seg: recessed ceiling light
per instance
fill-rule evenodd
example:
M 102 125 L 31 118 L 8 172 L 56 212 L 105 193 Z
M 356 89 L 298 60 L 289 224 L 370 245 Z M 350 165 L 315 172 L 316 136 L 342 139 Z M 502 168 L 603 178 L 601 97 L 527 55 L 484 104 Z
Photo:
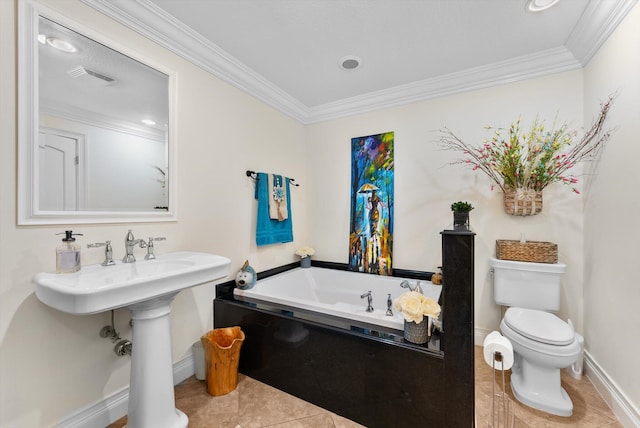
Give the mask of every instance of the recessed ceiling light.
M 147 125 L 152 126 L 156 124 L 156 122 L 150 119 L 142 119 L 141 122 Z
M 558 0 L 528 0 L 526 4 L 526 10 L 533 12 L 540 12 L 550 8 L 560 1 Z
M 73 53 L 77 51 L 76 47 L 70 43 L 64 40 L 58 39 L 53 37 L 49 37 L 47 38 L 46 39 L 46 43 L 51 46 L 59 50 L 70 53 Z
M 343 69 L 349 71 L 355 70 L 359 68 L 361 64 L 361 58 L 360 58 L 356 56 L 350 55 L 344 57 L 339 60 L 338 65 Z

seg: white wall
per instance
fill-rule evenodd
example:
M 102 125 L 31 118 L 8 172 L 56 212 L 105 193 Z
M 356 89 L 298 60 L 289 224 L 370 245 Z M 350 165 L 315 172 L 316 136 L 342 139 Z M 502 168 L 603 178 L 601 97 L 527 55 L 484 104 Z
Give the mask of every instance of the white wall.
M 49 115 L 40 115 L 40 126 L 72 132 L 84 136 L 85 145 L 79 163 L 82 170 L 82 183 L 80 189 L 83 194 L 80 210 L 95 211 L 153 211 L 155 206 L 167 206 L 168 193 L 158 180 L 165 179 L 156 168 L 157 166 L 167 172 L 167 151 L 166 140 L 157 140 L 113 127 L 113 129 Z
M 440 231 L 452 226 L 451 202 L 467 200 L 476 207 L 471 213 L 471 226 L 476 233 L 475 322 L 477 328 L 488 330 L 497 329 L 501 310 L 493 303 L 492 282 L 489 274 L 488 257 L 495 255 L 495 239 L 519 239 L 523 232 L 528 239 L 556 242 L 559 247 L 559 258 L 569 266 L 563 280 L 561 316 L 572 318 L 581 331 L 582 316 L 582 198 L 558 183 L 544 190 L 542 214 L 526 218 L 509 216 L 503 212 L 501 190 L 491 191 L 489 179 L 464 167 L 446 165 L 458 156 L 437 146 L 438 129 L 447 126 L 466 142 L 479 143 L 487 136 L 484 125 L 507 126 L 521 114 L 524 125 L 532 122 L 537 113 L 551 123 L 557 114 L 577 128 L 582 125 L 582 71 L 575 71 L 409 105 L 308 126 L 308 148 L 309 180 L 313 186 L 310 192 L 310 243 L 318 249 L 317 259 L 347 263 L 348 257 L 350 158 L 350 138 L 390 131 L 395 131 L 395 204 L 393 265 L 397 268 L 435 271 L 441 260 Z
M 585 249 L 584 282 L 585 318 L 584 329 L 587 349 L 593 359 L 625 394 L 635 408 L 636 415 L 640 415 L 640 370 L 637 363 L 640 357 L 640 342 L 638 332 L 640 325 L 640 250 L 640 228 L 637 224 L 640 210 L 640 169 L 637 164 L 640 157 L 639 137 L 640 133 L 640 30 L 640 3 L 636 5 L 622 23 L 593 58 L 584 71 L 585 95 L 585 117 L 592 115 L 599 101 L 616 90 L 619 94 L 611 111 L 611 123 L 617 125 L 617 129 L 594 171 L 585 200 L 585 224 L 584 243 Z
M 85 248 L 86 243 L 113 240 L 115 256 L 120 258 L 125 254 L 122 242 L 130 226 L 137 237 L 166 236 L 167 240 L 156 245 L 156 254 L 187 249 L 220 254 L 231 258 L 233 275 L 247 258 L 258 271 L 296 261 L 295 249 L 306 244 L 306 195 L 309 191 L 304 164 L 304 127 L 216 78 L 105 17 L 78 1 L 48 0 L 47 4 L 74 20 L 103 33 L 109 38 L 178 73 L 177 89 L 178 189 L 178 223 L 92 225 L 70 226 L 72 230 L 85 234 L 81 239 L 83 264 L 100 263 L 104 251 Z M 68 227 L 16 227 L 16 126 L 15 13 L 13 1 L 0 1 L 0 191 L 2 204 L 0 219 L 0 427 L 50 427 L 63 418 L 128 386 L 130 359 L 115 356 L 111 341 L 99 337 L 99 330 L 110 321 L 108 313 L 82 317 L 67 315 L 47 307 L 36 298 L 31 279 L 36 272 L 55 270 L 55 248 L 61 238 L 54 234 Z M 295 178 L 302 186 L 291 191 L 295 243 L 256 248 L 254 239 L 256 204 L 253 198 L 253 182 L 244 175 L 245 169 L 278 172 Z M 172 306 L 172 349 L 174 362 L 191 354 L 191 344 L 212 327 L 213 285 L 205 285 L 180 293 Z M 117 327 L 125 339 L 131 337 L 126 309 L 116 312 Z

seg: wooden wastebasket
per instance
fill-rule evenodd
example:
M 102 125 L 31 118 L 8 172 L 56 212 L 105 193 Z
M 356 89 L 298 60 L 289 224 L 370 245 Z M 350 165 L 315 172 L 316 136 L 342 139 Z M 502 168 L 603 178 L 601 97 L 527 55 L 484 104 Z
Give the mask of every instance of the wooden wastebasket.
M 210 331 L 200 338 L 203 345 L 205 357 L 207 390 L 210 395 L 215 396 L 219 396 L 227 394 L 236 389 L 238 378 L 238 367 L 241 347 L 245 338 L 244 334 L 239 326 L 234 327 L 220 328 Z

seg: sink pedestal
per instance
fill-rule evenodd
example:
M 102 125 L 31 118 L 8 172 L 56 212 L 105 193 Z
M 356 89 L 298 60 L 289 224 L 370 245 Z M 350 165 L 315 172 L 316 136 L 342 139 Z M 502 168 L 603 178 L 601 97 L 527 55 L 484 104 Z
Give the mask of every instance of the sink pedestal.
M 186 415 L 175 407 L 175 402 L 171 348 L 170 323 L 169 315 L 171 310 L 170 305 L 177 293 L 158 297 L 144 302 L 128 306 L 133 324 L 130 385 L 127 428 L 185 428 L 188 424 L 188 419 Z

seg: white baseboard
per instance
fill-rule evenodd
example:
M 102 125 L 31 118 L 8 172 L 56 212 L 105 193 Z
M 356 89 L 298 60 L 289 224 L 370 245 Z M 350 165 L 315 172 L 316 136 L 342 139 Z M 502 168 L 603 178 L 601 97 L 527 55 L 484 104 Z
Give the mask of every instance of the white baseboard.
M 492 330 L 485 329 L 477 327 L 474 330 L 474 345 L 479 346 L 483 346 L 484 340 L 489 333 L 491 333 Z
M 585 355 L 586 375 L 597 390 L 612 410 L 622 425 L 626 428 L 640 428 L 640 412 L 619 388 L 616 384 L 598 364 L 586 350 Z
M 96 403 L 79 410 L 62 419 L 55 427 L 58 428 L 86 428 L 105 427 L 119 419 L 127 414 L 128 406 L 129 388 L 127 387 Z M 173 364 L 173 376 L 174 384 L 177 384 L 185 380 L 194 374 L 194 363 L 193 356 L 190 355 Z

